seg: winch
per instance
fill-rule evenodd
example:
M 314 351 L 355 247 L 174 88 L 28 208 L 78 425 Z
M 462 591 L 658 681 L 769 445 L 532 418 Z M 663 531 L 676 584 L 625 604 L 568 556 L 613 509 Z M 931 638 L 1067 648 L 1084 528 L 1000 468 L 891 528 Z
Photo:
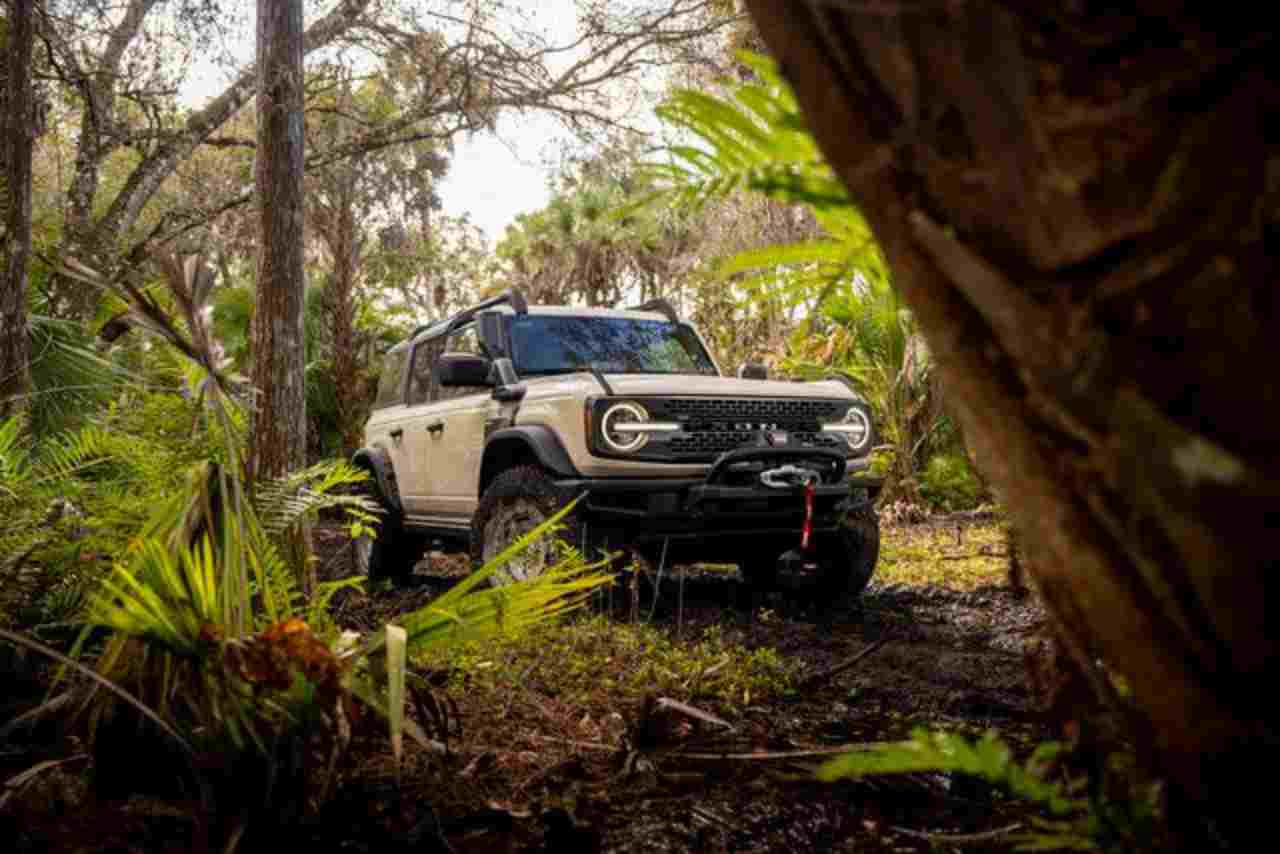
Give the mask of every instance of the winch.
M 776 468 L 766 470 L 760 473 L 759 480 L 765 486 L 775 489 L 791 489 L 816 486 L 821 480 L 821 475 L 812 469 L 798 466 L 791 464 L 787 464 Z

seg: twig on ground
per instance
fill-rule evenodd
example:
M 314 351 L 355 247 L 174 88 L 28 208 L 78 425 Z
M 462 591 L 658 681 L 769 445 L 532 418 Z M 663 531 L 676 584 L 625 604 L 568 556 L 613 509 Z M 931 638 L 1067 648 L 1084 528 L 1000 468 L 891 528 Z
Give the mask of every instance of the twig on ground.
M 0 795 L 0 809 L 4 806 L 10 798 L 22 789 L 36 777 L 48 770 L 70 763 L 88 759 L 90 754 L 82 753 L 60 759 L 43 761 L 5 781 L 4 790 Z
M 881 648 L 888 642 L 889 638 L 883 638 L 874 642 L 849 659 L 843 662 L 807 678 L 801 682 L 799 687 L 803 689 L 812 687 L 829 680 L 833 677 L 850 669 Z
M 843 745 L 825 748 L 815 748 L 786 751 L 735 753 L 694 752 L 674 751 L 664 755 L 678 758 L 699 761 L 711 761 L 746 762 L 759 761 L 763 762 L 826 757 L 854 752 L 883 749 L 887 743 L 869 742 Z
M 687 704 L 667 697 L 662 697 L 657 699 L 654 705 L 656 709 L 671 709 L 692 718 L 711 724 L 723 727 L 729 730 L 734 730 L 733 725 L 726 721 L 709 713 Z
M 720 815 L 702 806 L 696 805 L 690 808 L 691 815 L 701 819 L 711 824 L 718 825 L 732 831 L 736 831 L 740 829 L 739 825 Z
M 889 826 L 890 830 L 910 837 L 944 845 L 961 845 L 980 844 L 991 841 L 1020 829 L 1022 825 L 1018 822 L 1007 826 L 988 831 L 966 834 L 950 834 L 925 832 L 897 826 Z

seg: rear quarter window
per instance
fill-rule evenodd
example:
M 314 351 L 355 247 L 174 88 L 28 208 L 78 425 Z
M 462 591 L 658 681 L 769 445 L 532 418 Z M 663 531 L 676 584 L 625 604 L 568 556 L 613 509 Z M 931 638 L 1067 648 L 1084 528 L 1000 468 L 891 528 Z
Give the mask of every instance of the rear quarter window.
M 403 402 L 403 379 L 408 360 L 409 350 L 407 345 L 401 345 L 388 352 L 383 358 L 382 368 L 379 378 L 377 395 L 373 406 L 375 410 L 397 405 Z

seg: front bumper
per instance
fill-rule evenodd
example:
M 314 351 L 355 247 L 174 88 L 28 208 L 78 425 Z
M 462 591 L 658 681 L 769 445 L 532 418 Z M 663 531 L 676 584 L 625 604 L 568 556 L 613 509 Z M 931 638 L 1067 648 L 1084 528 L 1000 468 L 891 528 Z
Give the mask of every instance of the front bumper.
M 838 454 L 810 449 L 750 448 L 724 453 L 712 466 L 705 478 L 587 478 L 558 480 L 556 484 L 568 494 L 583 497 L 578 510 L 590 524 L 619 531 L 631 542 L 669 540 L 702 541 L 716 538 L 790 535 L 799 533 L 805 516 L 804 487 L 779 489 L 760 484 L 758 472 L 781 465 L 812 465 L 822 471 L 822 482 L 815 485 L 814 531 L 834 530 L 848 510 L 875 500 L 884 482 L 881 478 L 845 472 L 845 459 Z

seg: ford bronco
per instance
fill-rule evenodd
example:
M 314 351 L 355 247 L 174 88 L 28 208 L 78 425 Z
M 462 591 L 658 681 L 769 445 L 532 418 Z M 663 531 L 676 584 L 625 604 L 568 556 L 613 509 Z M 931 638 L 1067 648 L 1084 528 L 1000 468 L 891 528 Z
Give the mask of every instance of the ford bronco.
M 416 332 L 386 354 L 374 407 L 355 463 L 368 471 L 370 492 L 383 511 L 377 536 L 356 542 L 357 563 L 372 577 L 406 578 L 427 542 L 451 540 L 468 548 L 474 565 L 484 564 L 579 495 L 559 534 L 589 556 L 626 549 L 651 561 L 736 563 L 752 587 L 769 589 L 785 577 L 828 599 L 858 594 L 868 583 L 878 558 L 879 530 L 873 504 L 881 482 L 865 473 L 875 434 L 869 408 L 843 381 L 799 382 L 767 380 L 760 366 L 744 366 L 737 378 L 723 375 L 698 332 L 661 299 L 627 310 L 532 306 L 513 290 Z M 541 543 L 507 565 L 502 579 L 536 576 L 553 558 L 551 543 Z

